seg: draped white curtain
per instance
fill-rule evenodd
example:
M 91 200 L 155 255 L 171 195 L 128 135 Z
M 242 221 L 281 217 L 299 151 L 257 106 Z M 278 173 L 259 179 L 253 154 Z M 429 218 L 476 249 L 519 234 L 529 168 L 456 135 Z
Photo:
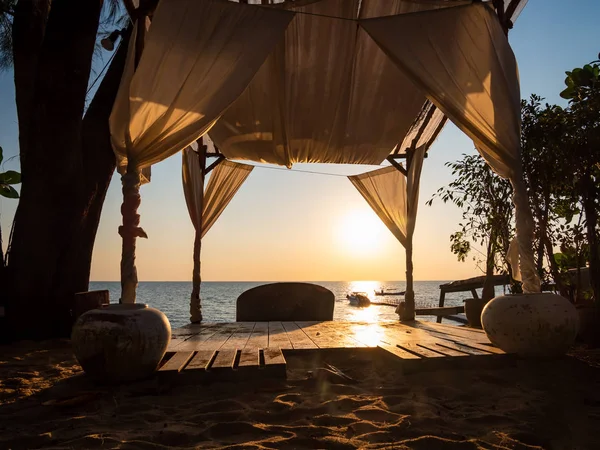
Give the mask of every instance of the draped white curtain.
M 242 93 L 281 37 L 294 14 L 288 11 L 214 0 L 161 0 L 153 16 L 138 66 L 134 68 L 136 44 L 134 39 L 130 47 L 126 68 L 110 119 L 111 139 L 115 153 L 127 170 L 123 178 L 123 226 L 119 228 L 123 239 L 121 269 L 122 303 L 135 303 L 137 281 L 137 272 L 135 266 L 135 243 L 137 237 L 147 237 L 139 225 L 138 207 L 140 203 L 139 189 L 142 169 L 150 166 L 181 150 L 206 133 L 228 106 Z
M 195 229 L 201 232 L 201 237 L 205 236 L 233 198 L 241 186 L 253 170 L 254 166 L 225 160 L 220 162 L 211 172 L 208 183 L 202 197 L 200 193 L 203 187 L 204 179 L 200 172 L 197 153 L 188 147 L 184 150 L 182 174 L 184 193 L 189 214 Z M 202 211 L 201 218 L 198 212 Z
M 298 7 L 289 1 L 288 7 L 298 12 L 285 32 L 285 39 L 271 54 L 247 89 L 220 118 L 209 134 L 228 159 L 259 161 L 289 166 L 298 162 L 380 164 L 404 138 L 425 102 L 425 96 L 389 58 L 353 19 L 398 14 L 409 16 L 412 12 L 454 6 L 463 2 L 430 1 L 422 2 L 399 0 L 321 0 Z
M 161 0 L 154 14 L 138 67 L 133 71 L 134 51 L 129 52 L 127 71 L 122 81 L 110 120 L 113 147 L 119 157 L 132 159 L 138 168 L 152 165 L 181 150 L 206 133 L 227 107 L 242 93 L 265 60 L 293 17 L 291 12 L 214 0 Z M 132 50 L 136 47 L 132 40 Z
M 520 97 L 517 64 L 494 10 L 488 3 L 474 3 L 470 5 L 425 12 L 408 16 L 383 17 L 361 21 L 361 25 L 386 53 L 426 94 L 433 103 L 473 140 L 478 150 L 488 163 L 499 175 L 510 179 L 514 189 L 517 240 L 519 245 L 520 265 L 524 292 L 540 292 L 540 282 L 535 270 L 532 247 L 533 223 L 523 180 L 520 153 Z
M 195 232 L 193 255 L 192 291 L 190 301 L 190 321 L 194 323 L 202 320 L 200 292 L 201 278 L 201 263 L 200 258 L 201 240 L 220 216 L 253 169 L 253 166 L 227 161 L 221 161 L 212 172 L 208 184 L 204 189 L 204 164 L 199 163 L 202 157 L 204 162 L 205 155 L 199 155 L 191 146 L 184 149 L 182 157 L 182 177 L 184 193 L 188 210 Z M 204 151 L 201 147 L 199 151 Z
M 403 246 L 406 247 L 408 230 L 408 205 L 407 184 L 405 175 L 392 166 L 358 175 L 348 177 L 352 183 L 382 221 Z

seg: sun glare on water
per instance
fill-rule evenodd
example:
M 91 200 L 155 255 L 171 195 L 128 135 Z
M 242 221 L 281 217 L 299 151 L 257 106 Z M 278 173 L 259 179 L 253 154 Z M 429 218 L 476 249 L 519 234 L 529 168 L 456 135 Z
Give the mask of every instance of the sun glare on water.
M 375 214 L 369 211 L 353 210 L 348 213 L 342 218 L 338 227 L 338 238 L 341 244 L 349 252 L 362 255 L 374 252 L 381 248 L 382 239 L 382 235 L 385 230 L 383 225 L 379 220 Z

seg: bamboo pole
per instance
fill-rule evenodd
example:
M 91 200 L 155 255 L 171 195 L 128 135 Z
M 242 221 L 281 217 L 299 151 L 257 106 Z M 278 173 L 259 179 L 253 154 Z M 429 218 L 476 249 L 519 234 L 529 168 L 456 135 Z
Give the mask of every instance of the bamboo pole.
M 190 323 L 198 323 L 202 321 L 200 290 L 201 286 L 201 261 L 200 257 L 201 251 L 202 229 L 203 225 L 202 220 L 202 213 L 204 205 L 204 181 L 206 173 L 206 154 L 207 146 L 203 144 L 202 137 L 198 141 L 198 163 L 200 168 L 201 178 L 201 188 L 198 193 L 198 201 L 196 206 L 200 212 L 200 220 L 196 227 L 193 254 L 193 272 L 192 277 L 193 283 L 192 292 L 190 300 Z
M 141 171 L 135 160 L 128 158 L 126 173 L 122 177 L 122 184 L 123 202 L 121 208 L 123 223 L 119 228 L 119 233 L 122 237 L 121 278 L 121 294 L 120 303 L 136 303 L 136 292 L 138 283 L 137 270 L 135 263 L 136 243 L 137 237 L 147 238 L 147 234 L 139 227 L 140 217 L 137 212 L 141 201 L 140 191 L 141 179 Z M 146 15 L 140 15 L 137 20 L 135 55 L 135 66 L 136 70 L 143 51 L 145 36 L 145 28 Z

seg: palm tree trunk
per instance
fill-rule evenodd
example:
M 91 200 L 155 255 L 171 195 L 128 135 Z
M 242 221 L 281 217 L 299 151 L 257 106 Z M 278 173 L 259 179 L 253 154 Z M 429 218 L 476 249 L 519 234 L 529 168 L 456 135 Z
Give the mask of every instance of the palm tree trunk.
M 102 2 L 98 0 L 54 0 L 46 22 L 41 20 L 37 23 L 36 36 L 43 35 L 38 58 L 28 58 L 18 53 L 25 47 L 15 46 L 15 78 L 19 116 L 19 129 L 23 146 L 21 198 L 15 216 L 15 225 L 7 277 L 11 282 L 10 288 L 11 301 L 7 315 L 14 318 L 15 331 L 30 336 L 56 336 L 68 334 L 70 330 L 70 311 L 72 296 L 79 284 L 61 268 L 71 267 L 73 240 L 80 225 L 84 209 L 84 172 L 81 154 L 83 110 Z M 30 11 L 16 11 L 14 20 L 15 34 L 28 27 L 27 22 L 32 18 Z M 23 75 L 26 70 L 32 70 L 31 79 Z M 27 86 L 32 90 L 28 94 L 22 92 Z

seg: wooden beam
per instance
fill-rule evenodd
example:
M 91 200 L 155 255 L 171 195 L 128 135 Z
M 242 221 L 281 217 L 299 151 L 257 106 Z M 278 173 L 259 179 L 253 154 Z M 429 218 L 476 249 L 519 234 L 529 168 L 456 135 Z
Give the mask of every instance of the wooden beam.
M 387 159 L 391 164 L 394 167 L 399 171 L 405 176 L 407 177 L 408 175 L 407 170 L 392 157 L 388 155 Z
M 505 12 L 505 18 L 506 24 L 508 29 L 512 29 L 513 26 L 512 17 L 516 10 L 523 0 L 512 0 Z
M 204 171 L 205 175 L 209 173 L 225 159 L 224 155 L 220 154 L 216 155 L 208 155 L 207 153 L 207 156 L 216 156 L 217 159 L 208 166 Z
M 415 308 L 415 315 L 426 315 L 443 316 L 447 316 L 461 313 L 465 313 L 464 306 L 451 306 L 447 307 L 442 307 L 420 308 Z
M 435 112 L 436 108 L 430 101 L 431 106 L 418 131 L 417 134 L 413 140 L 410 149 L 414 151 L 415 150 L 420 139 L 423 134 L 425 129 L 428 125 Z
M 388 155 L 387 159 L 391 162 L 390 160 L 393 159 L 393 160 L 400 159 L 407 159 L 410 155 L 407 153 L 404 153 L 400 154 L 392 154 Z M 428 158 L 428 154 L 426 154 L 425 153 L 424 158 Z
M 504 0 L 492 0 L 493 5 L 495 9 L 501 25 L 506 35 L 508 35 L 508 29 L 509 29 L 506 17 L 504 6 Z

